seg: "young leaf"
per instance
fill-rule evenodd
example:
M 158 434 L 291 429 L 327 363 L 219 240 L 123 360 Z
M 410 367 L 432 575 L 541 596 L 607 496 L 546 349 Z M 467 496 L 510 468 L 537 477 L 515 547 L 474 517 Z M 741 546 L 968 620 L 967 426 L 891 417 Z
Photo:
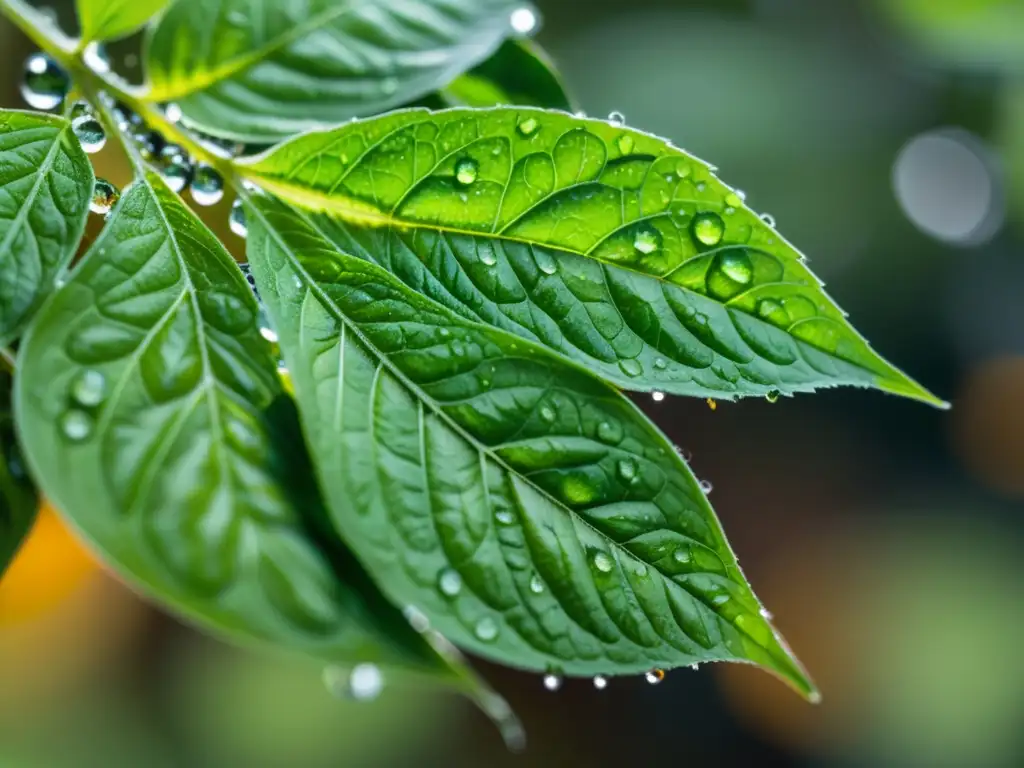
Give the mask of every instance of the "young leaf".
M 97 41 L 117 39 L 131 34 L 141 27 L 167 5 L 170 0 L 77 0 L 77 7 L 83 41 Z
M 306 435 L 335 525 L 392 600 L 418 606 L 451 641 L 505 664 L 574 675 L 623 674 L 714 660 L 751 661 L 777 673 L 805 694 L 813 695 L 813 685 L 765 619 L 696 480 L 666 438 L 618 391 L 544 348 L 499 330 L 467 321 L 413 291 L 380 268 L 340 251 L 297 211 L 268 196 L 256 196 L 247 204 L 249 260 L 291 372 Z
M 526 105 L 571 111 L 575 108 L 554 65 L 539 46 L 529 41 L 507 40 L 492 57 L 452 82 L 441 94 L 450 106 L 487 107 L 502 105 Z
M 239 166 L 241 172 L 268 190 L 308 209 L 324 212 L 319 225 L 345 251 L 379 263 L 409 285 L 459 313 L 546 344 L 622 387 L 690 395 L 728 397 L 799 392 L 840 385 L 869 386 L 939 405 L 940 401 L 876 354 L 848 323 L 792 246 L 744 204 L 740 194 L 722 184 L 707 165 L 658 138 L 611 123 L 540 110 L 499 108 L 491 110 L 407 111 L 299 137 Z
M 25 470 L 14 430 L 14 424 L 11 409 L 11 376 L 3 371 L 0 375 L 0 579 L 2 577 L 35 519 L 37 504 L 36 492 Z
M 82 235 L 88 213 L 94 178 L 91 164 L 74 136 L 69 123 L 54 116 L 18 111 L 0 110 L 0 212 L 0 346 L 8 346 L 18 335 L 32 314 L 53 287 L 56 276 L 64 269 L 74 254 Z
M 257 306 L 246 283 L 225 250 L 157 176 L 139 179 L 126 193 L 79 269 L 41 312 L 23 346 L 16 386 L 16 413 L 27 456 L 45 493 L 120 574 L 194 621 L 238 638 L 272 643 L 334 662 L 376 661 L 427 671 L 439 663 L 427 645 L 377 592 L 354 589 L 311 536 L 310 506 L 292 501 L 291 446 L 272 440 L 267 412 L 282 392 L 274 361 L 256 325 Z
M 508 0 L 311 0 L 302 4 L 281 0 L 227 0 L 213 4 L 204 0 L 178 0 L 167 12 L 153 34 L 147 55 L 153 100 L 178 102 L 187 121 L 205 132 L 244 141 L 268 142 L 312 128 L 336 124 L 352 117 L 373 114 L 407 103 L 438 89 L 491 54 L 510 31 L 510 15 L 521 3 Z

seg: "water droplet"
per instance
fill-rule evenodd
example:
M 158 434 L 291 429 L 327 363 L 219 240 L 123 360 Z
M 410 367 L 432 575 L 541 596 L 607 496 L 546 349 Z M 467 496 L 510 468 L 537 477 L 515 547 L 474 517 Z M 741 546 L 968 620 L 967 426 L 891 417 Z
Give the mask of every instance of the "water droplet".
M 100 121 L 91 115 L 85 115 L 75 119 L 72 123 L 72 128 L 84 151 L 91 154 L 101 151 L 106 144 L 107 137 Z
M 619 477 L 624 481 L 631 484 L 636 478 L 637 474 L 637 463 L 631 459 L 622 459 L 617 464 Z
M 665 393 L 661 391 L 656 390 L 652 392 L 652 397 L 653 401 L 658 402 L 663 402 L 666 396 Z
M 74 103 L 70 111 L 69 118 L 73 123 L 77 120 L 83 117 L 93 117 L 94 113 L 89 103 L 80 99 Z
M 224 192 L 223 180 L 218 172 L 212 167 L 206 164 L 200 164 L 195 168 L 190 187 L 191 195 L 196 204 L 202 206 L 213 206 L 222 199 Z
M 624 134 L 618 138 L 617 143 L 618 149 L 623 156 L 631 154 L 634 148 L 635 144 L 633 136 L 629 134 Z
M 662 245 L 662 236 L 659 230 L 653 227 L 648 226 L 637 230 L 634 241 L 634 246 L 637 251 L 645 255 L 651 254 L 657 251 Z
M 508 526 L 513 525 L 516 521 L 516 516 L 514 512 L 510 510 L 505 509 L 495 512 L 495 518 L 500 525 Z
M 760 216 L 761 220 L 768 226 L 772 228 L 776 228 L 776 222 L 774 217 L 770 214 L 766 213 L 762 213 Z
M 385 95 L 390 96 L 396 94 L 399 89 L 399 82 L 397 78 L 393 77 L 386 77 L 381 83 L 381 90 Z
M 597 433 L 598 439 L 607 444 L 616 445 L 623 439 L 623 430 L 621 426 L 618 422 L 612 422 L 604 421 L 598 424 Z
M 625 125 L 626 119 L 622 112 L 616 111 L 612 111 L 608 117 L 608 121 L 612 124 L 617 126 L 621 126 Z
M 241 199 L 236 199 L 233 204 L 229 216 L 229 226 L 232 232 L 239 237 L 244 239 L 247 235 L 247 225 L 245 209 Z
M 70 409 L 64 413 L 61 419 L 61 429 L 66 438 L 73 442 L 81 442 L 87 439 L 91 435 L 93 427 L 93 420 L 91 416 L 84 411 L 77 409 Z
M 773 404 L 777 402 L 780 396 L 780 391 L 772 389 L 765 395 L 767 402 L 768 402 Z
M 686 565 L 690 563 L 691 557 L 688 549 L 684 548 L 679 548 L 672 553 L 673 560 L 680 565 Z
M 135 127 L 131 133 L 132 139 L 135 144 L 138 151 L 144 160 L 148 161 L 152 161 L 158 158 L 162 147 L 163 139 L 159 133 L 149 130 L 143 125 Z
M 412 605 L 407 605 L 403 610 L 403 615 L 413 630 L 420 634 L 427 632 L 430 628 L 429 620 L 424 613 Z
M 83 60 L 92 71 L 97 73 L 104 74 L 110 72 L 111 66 L 110 59 L 105 46 L 101 43 L 97 42 L 91 42 L 85 48 L 82 55 Z
M 717 411 L 717 401 L 712 398 L 707 398 L 706 403 L 711 411 Z
M 630 358 L 619 362 L 619 366 L 623 373 L 632 378 L 635 378 L 643 374 L 643 366 L 638 360 Z
M 698 664 L 696 663 L 692 663 L 694 664 L 689 665 L 689 669 L 693 671 L 698 671 Z
M 603 690 L 607 688 L 608 684 L 608 679 L 602 675 L 598 675 L 593 678 L 593 684 L 596 690 Z
M 545 405 L 540 410 L 540 415 L 542 419 L 546 422 L 553 422 L 556 417 L 556 412 L 552 407 Z
M 740 285 L 747 285 L 753 278 L 753 265 L 745 249 L 732 249 L 717 255 L 714 268 L 721 272 L 731 281 Z
M 510 25 L 513 32 L 517 35 L 524 36 L 532 34 L 536 29 L 539 23 L 536 11 L 532 7 L 524 6 L 514 10 L 510 16 Z
M 745 194 L 738 190 L 726 194 L 725 201 L 727 206 L 735 208 L 741 207 L 745 198 Z
M 455 177 L 458 184 L 465 187 L 473 184 L 477 180 L 479 166 L 477 162 L 471 158 L 462 158 L 456 163 L 455 170 Z
M 706 189 L 706 184 L 703 182 L 699 182 L 695 187 L 696 191 L 700 192 L 704 192 Z
M 687 178 L 690 174 L 692 170 L 690 164 L 683 161 L 677 163 L 675 171 L 676 176 L 681 180 Z
M 602 551 L 596 551 L 592 557 L 592 562 L 595 569 L 602 573 L 610 573 L 614 568 L 614 560 L 610 555 Z
M 539 575 L 534 574 L 531 578 L 529 586 L 530 590 L 533 594 L 542 594 L 545 590 L 544 584 Z
M 560 689 L 562 685 L 562 677 L 556 674 L 550 673 L 544 676 L 543 681 L 543 686 L 547 691 L 554 692 Z
M 38 110 L 52 110 L 60 106 L 70 88 L 70 80 L 68 75 L 54 60 L 44 53 L 34 53 L 25 61 L 25 68 L 21 88 L 22 97 L 29 106 Z
M 694 238 L 703 245 L 711 247 L 716 246 L 723 238 L 725 231 L 725 225 L 720 216 L 712 212 L 707 212 L 696 214 L 691 224 L 691 230 Z
M 780 302 L 772 299 L 762 299 L 757 306 L 757 313 L 759 317 L 776 325 L 785 326 L 789 324 L 790 320 L 788 313 Z
M 370 701 L 379 697 L 384 687 L 384 679 L 383 674 L 378 665 L 367 663 L 357 665 L 352 669 L 348 679 L 347 692 L 350 697 L 357 701 Z
M 493 249 L 485 246 L 481 249 L 480 256 L 480 260 L 485 266 L 492 267 L 497 264 L 497 257 Z
M 94 188 L 90 204 L 90 210 L 94 213 L 102 215 L 108 214 L 119 198 L 120 194 L 116 187 L 108 181 L 101 178 L 96 178 Z
M 168 103 L 164 108 L 165 117 L 167 121 L 173 124 L 179 123 L 184 115 L 181 108 L 177 103 Z
M 664 358 L 658 357 L 654 360 L 653 364 L 655 369 L 660 370 L 665 370 L 668 366 L 667 362 Z
M 106 395 L 106 378 L 101 372 L 94 370 L 86 370 L 76 377 L 71 387 L 71 397 L 80 405 L 87 408 L 99 406 L 103 401 Z
M 517 128 L 518 132 L 524 137 L 532 136 L 537 130 L 539 126 L 538 122 L 534 117 L 529 117 L 518 123 Z
M 447 597 L 455 597 L 460 593 L 462 586 L 462 578 L 458 572 L 451 568 L 447 568 L 441 571 L 438 580 L 438 588 L 441 593 Z
M 538 249 L 534 251 L 534 259 L 540 271 L 547 275 L 552 275 L 556 273 L 557 269 L 557 263 L 552 255 L 545 251 Z
M 279 337 L 275 330 L 268 325 L 265 324 L 260 327 L 259 331 L 261 336 L 267 341 L 272 344 L 276 344 L 279 343 Z
M 488 616 L 479 620 L 476 624 L 474 630 L 475 636 L 481 641 L 486 642 L 490 642 L 496 639 L 499 633 L 499 629 L 496 621 Z
M 652 669 L 645 674 L 646 682 L 652 685 L 655 685 L 663 681 L 665 677 L 665 672 L 661 669 Z
M 706 480 L 701 480 L 699 483 L 699 487 L 701 491 L 705 496 L 711 493 L 713 489 L 713 485 L 710 481 Z
M 761 607 L 759 611 L 760 616 L 764 619 L 770 622 L 773 618 L 773 614 L 763 607 Z

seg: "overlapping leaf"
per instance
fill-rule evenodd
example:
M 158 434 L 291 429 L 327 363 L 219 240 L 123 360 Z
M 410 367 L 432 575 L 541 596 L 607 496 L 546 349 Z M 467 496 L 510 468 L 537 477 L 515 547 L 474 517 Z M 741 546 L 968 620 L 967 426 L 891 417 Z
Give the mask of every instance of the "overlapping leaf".
M 77 0 L 77 7 L 82 39 L 86 41 L 99 41 L 121 38 L 133 33 L 169 4 L 170 0 Z
M 507 40 L 489 59 L 455 80 L 442 93 L 449 106 L 488 107 L 503 105 L 525 105 L 572 111 L 574 107 L 562 81 L 553 64 L 539 46 L 529 41 Z
M 510 13 L 521 4 L 507 0 L 311 0 L 302 4 L 283 0 L 227 0 L 215 4 L 203 0 L 178 0 L 163 17 L 150 42 L 147 61 L 154 100 L 178 102 L 187 120 L 207 133 L 253 142 L 270 141 L 311 128 L 337 124 L 355 116 L 375 114 L 411 101 L 438 89 L 490 55 L 509 32 Z
M 791 245 L 715 177 L 710 167 L 658 138 L 610 123 L 537 110 L 512 108 L 487 110 L 406 111 L 296 138 L 241 166 L 240 171 L 275 194 L 321 214 L 318 225 L 341 249 L 381 265 L 410 286 L 463 315 L 544 343 L 622 387 L 690 395 L 727 397 L 799 392 L 840 385 L 870 386 L 938 405 L 936 398 L 882 359 L 852 328 Z
M 52 289 L 58 273 L 65 268 L 78 246 L 89 211 L 88 206 L 93 184 L 92 166 L 73 134 L 69 123 L 54 116 L 16 111 L 0 110 L 0 346 L 7 346 L 19 333 L 36 308 Z
M 516 336 L 465 319 L 414 292 L 379 267 L 341 252 L 301 213 L 268 196 L 256 196 L 247 205 L 250 262 L 292 376 L 308 442 L 335 525 L 393 601 L 417 606 L 453 642 L 504 663 L 577 675 L 622 674 L 713 660 L 753 661 L 777 673 L 808 695 L 814 688 L 770 626 L 739 569 L 712 510 L 686 464 L 658 430 L 622 395 L 556 354 Z
M 27 474 L 20 452 L 14 428 L 11 401 L 11 376 L 4 371 L 0 376 L 0 579 L 12 560 L 24 538 L 28 533 L 35 518 L 37 499 L 34 487 Z

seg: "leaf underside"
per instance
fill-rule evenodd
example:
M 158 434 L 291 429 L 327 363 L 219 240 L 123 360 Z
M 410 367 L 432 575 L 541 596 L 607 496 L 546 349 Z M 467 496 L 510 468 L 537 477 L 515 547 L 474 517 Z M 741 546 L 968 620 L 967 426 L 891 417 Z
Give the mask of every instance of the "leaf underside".
M 0 110 L 0 346 L 7 346 L 17 337 L 35 310 L 52 289 L 56 278 L 73 256 L 83 233 L 93 184 L 92 166 L 73 134 L 69 123 L 57 117 L 35 113 Z
M 411 287 L 466 318 L 481 321 L 551 347 L 625 389 L 728 398 L 802 392 L 842 385 L 871 387 L 942 406 L 941 402 L 874 352 L 825 293 L 799 253 L 715 176 L 707 165 L 658 138 L 607 122 L 524 108 L 410 110 L 297 137 L 240 166 L 241 173 L 278 196 L 318 214 L 317 224 L 342 250 L 382 266 Z
M 510 334 L 466 320 L 419 295 L 375 265 L 340 252 L 306 215 L 268 196 L 254 196 L 247 203 L 249 260 L 291 373 L 306 436 L 335 526 L 394 602 L 415 605 L 454 643 L 506 664 L 573 675 L 622 674 L 714 660 L 751 661 L 777 673 L 807 695 L 814 686 L 765 619 L 696 480 L 666 438 L 623 395 L 557 355 Z
M 575 107 L 553 65 L 541 48 L 529 40 L 507 40 L 489 59 L 453 81 L 442 93 L 449 106 L 488 107 L 503 105 L 524 105 L 569 111 L 574 111 Z
M 33 484 L 27 475 L 15 434 L 12 412 L 11 399 L 12 382 L 9 374 L 3 371 L 0 375 L 0 579 L 10 564 L 20 545 L 28 533 L 35 518 L 37 506 L 37 497 Z
M 257 0 L 178 0 L 161 19 L 149 41 L 147 59 L 152 101 L 177 101 L 187 122 L 209 134 L 245 141 L 268 141 L 398 107 L 445 86 L 463 72 L 486 59 L 509 33 L 509 14 L 521 4 L 510 0 L 312 0 L 306 3 L 264 2 Z
M 83 41 L 98 41 L 118 39 L 133 33 L 169 4 L 170 0 L 77 0 L 77 8 Z

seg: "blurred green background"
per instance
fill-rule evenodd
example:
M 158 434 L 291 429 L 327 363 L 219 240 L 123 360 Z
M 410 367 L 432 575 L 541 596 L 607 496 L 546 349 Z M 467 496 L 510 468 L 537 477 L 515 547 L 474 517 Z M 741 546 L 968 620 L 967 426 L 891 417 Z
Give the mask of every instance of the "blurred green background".
M 721 665 L 673 672 L 657 687 L 636 679 L 614 679 L 604 692 L 581 680 L 548 694 L 538 676 L 479 665 L 524 718 L 531 742 L 524 756 L 506 753 L 495 731 L 467 704 L 448 695 L 388 688 L 375 703 L 342 702 L 327 695 L 315 666 L 227 647 L 188 629 L 139 600 L 86 557 L 48 511 L 0 592 L 0 768 L 159 766 L 579 766 L 652 765 L 982 768 L 1024 766 L 1024 18 L 1022 0 L 541 0 L 543 42 L 560 64 L 583 109 L 593 116 L 622 111 L 631 125 L 657 133 L 719 166 L 723 180 L 744 189 L 754 210 L 771 213 L 876 348 L 955 406 L 948 414 L 868 391 L 832 391 L 778 402 L 721 403 L 713 413 L 702 401 L 642 402 L 713 487 L 712 498 L 752 583 L 822 687 L 824 704 L 813 708 L 757 669 Z M 4 21 L 0 104 L 19 107 L 18 80 L 28 44 Z M 227 233 L 225 202 L 208 218 L 237 251 L 242 243 Z M 116 153 L 100 156 L 101 175 L 124 179 Z

